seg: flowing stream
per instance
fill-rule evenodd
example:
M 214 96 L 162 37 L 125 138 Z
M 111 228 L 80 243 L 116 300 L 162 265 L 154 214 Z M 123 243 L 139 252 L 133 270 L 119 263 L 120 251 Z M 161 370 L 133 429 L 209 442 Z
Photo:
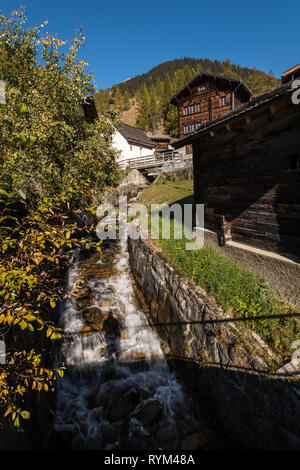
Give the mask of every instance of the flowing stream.
M 59 380 L 57 399 L 56 429 L 67 447 L 74 449 L 172 449 L 205 447 L 205 439 L 193 417 L 189 401 L 175 377 L 170 371 L 156 334 L 149 325 L 147 320 L 137 303 L 129 266 L 129 255 L 127 249 L 127 239 L 116 242 L 109 242 L 101 254 L 92 255 L 87 259 L 77 259 L 69 269 L 68 280 L 68 296 L 61 308 L 61 325 L 67 336 L 63 352 L 66 369 L 65 377 Z

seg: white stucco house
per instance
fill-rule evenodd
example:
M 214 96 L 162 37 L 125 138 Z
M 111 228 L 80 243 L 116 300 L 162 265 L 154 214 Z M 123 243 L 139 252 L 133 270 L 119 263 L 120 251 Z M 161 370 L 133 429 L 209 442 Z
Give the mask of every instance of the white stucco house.
M 134 127 L 124 123 L 120 123 L 112 137 L 112 144 L 115 149 L 119 150 L 120 154 L 118 160 L 121 167 L 125 167 L 134 161 L 134 160 L 139 159 L 142 157 L 154 157 L 155 143 L 147 136 L 145 132 L 140 129 Z
M 118 163 L 122 168 L 126 168 L 128 166 L 139 168 L 138 159 L 145 158 L 147 163 L 155 158 L 155 142 L 150 139 L 143 130 L 137 128 L 121 122 L 117 127 L 112 137 L 112 146 L 119 151 Z M 82 103 L 85 118 L 87 122 L 92 122 L 99 118 L 98 115 L 95 103 L 94 98 L 90 96 L 85 96 Z M 136 165 L 134 165 L 134 160 L 137 160 Z

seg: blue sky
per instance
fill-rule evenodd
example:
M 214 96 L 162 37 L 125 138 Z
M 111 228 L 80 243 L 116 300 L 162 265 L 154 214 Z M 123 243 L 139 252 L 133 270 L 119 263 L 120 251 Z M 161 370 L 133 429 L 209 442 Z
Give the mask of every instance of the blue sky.
M 59 38 L 67 40 L 71 39 L 75 30 L 81 26 L 87 41 L 80 55 L 89 62 L 89 69 L 95 76 L 97 88 L 107 88 L 126 79 L 145 72 L 162 62 L 187 56 L 191 57 L 223 60 L 228 59 L 243 66 L 256 67 L 267 72 L 272 69 L 278 78 L 283 71 L 300 62 L 300 43 L 299 28 L 300 2 L 293 0 L 289 2 L 264 0 L 247 2 L 233 0 L 229 2 L 223 0 L 187 2 L 172 0 L 133 1 L 59 0 L 44 2 L 40 0 L 1 0 L 0 9 L 5 13 L 22 5 L 26 5 L 29 24 L 34 25 L 45 19 L 49 20 L 48 30 L 52 33 L 57 33 Z

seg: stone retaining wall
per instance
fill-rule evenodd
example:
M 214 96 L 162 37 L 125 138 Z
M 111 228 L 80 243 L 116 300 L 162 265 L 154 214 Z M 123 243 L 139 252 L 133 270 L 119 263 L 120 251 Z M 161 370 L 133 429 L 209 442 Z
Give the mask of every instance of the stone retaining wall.
M 149 305 L 149 318 L 163 340 L 167 343 L 170 350 L 169 359 L 185 387 L 193 397 L 194 406 L 212 429 L 225 447 L 235 448 L 300 449 L 300 395 L 299 382 L 292 382 L 270 374 L 270 367 L 275 365 L 278 359 L 259 336 L 255 332 L 245 329 L 243 322 L 231 321 L 203 289 L 186 279 L 183 274 L 170 265 L 153 245 L 140 240 L 128 240 L 132 270 L 136 281 Z
M 193 167 L 188 167 L 190 168 L 184 168 L 171 171 L 164 172 L 163 174 L 166 178 L 167 180 L 172 181 L 184 180 L 188 180 L 193 178 Z

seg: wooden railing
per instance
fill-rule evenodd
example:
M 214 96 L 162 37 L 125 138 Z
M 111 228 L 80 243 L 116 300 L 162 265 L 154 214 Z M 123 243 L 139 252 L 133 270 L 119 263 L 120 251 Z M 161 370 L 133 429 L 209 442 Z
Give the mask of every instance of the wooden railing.
M 124 159 L 118 162 L 122 168 L 129 167 L 133 169 L 156 169 L 161 168 L 164 163 L 182 159 L 182 155 L 181 153 L 172 150 L 163 152 L 157 154 L 146 156 L 130 159 Z

